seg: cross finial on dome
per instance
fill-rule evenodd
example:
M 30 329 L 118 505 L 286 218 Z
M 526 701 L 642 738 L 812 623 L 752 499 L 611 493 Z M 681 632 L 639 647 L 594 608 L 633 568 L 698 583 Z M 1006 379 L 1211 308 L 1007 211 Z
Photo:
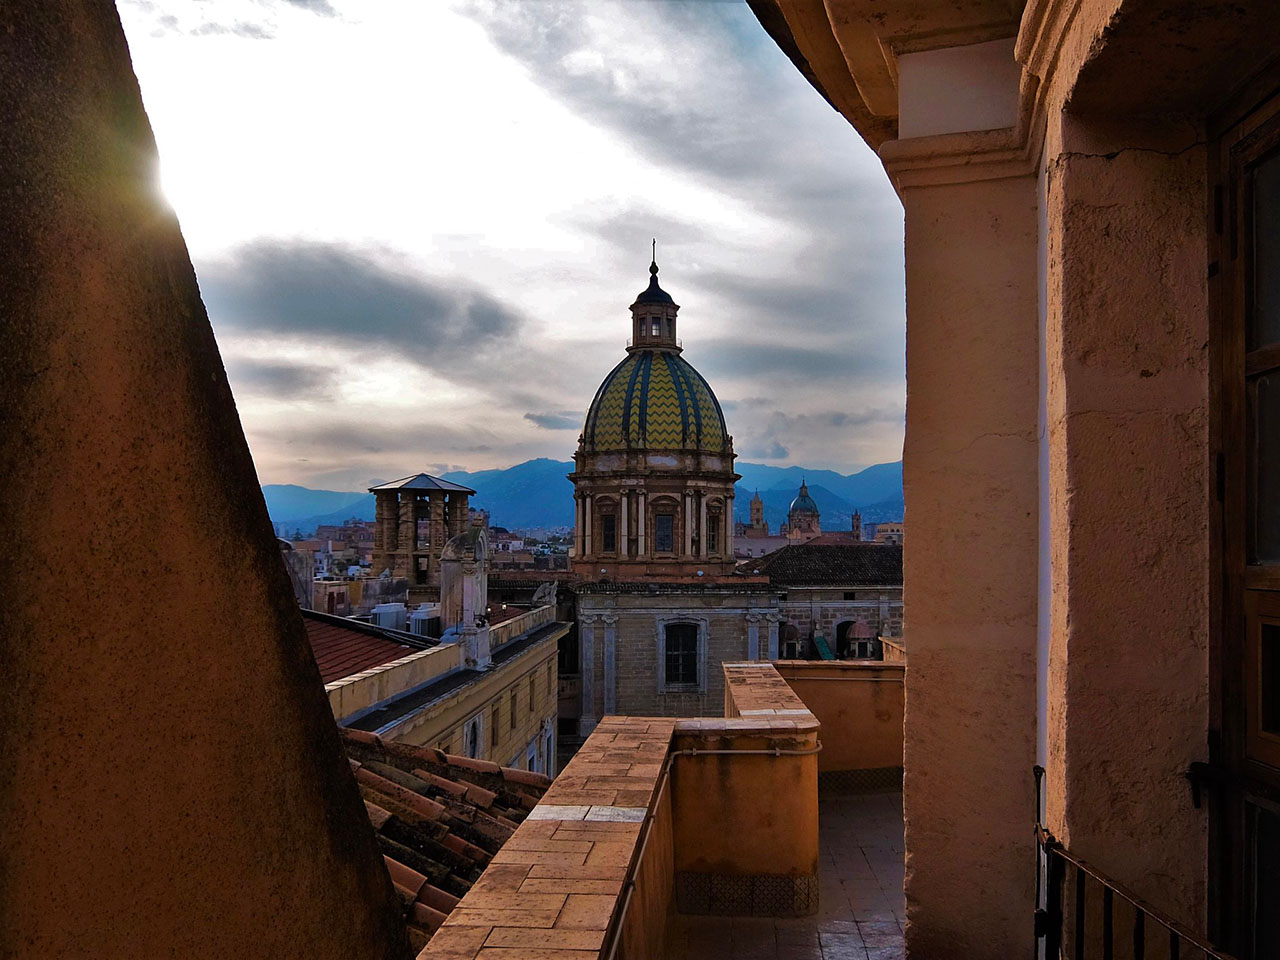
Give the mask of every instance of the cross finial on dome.
M 656 277 L 659 268 L 656 263 L 656 238 L 653 238 L 652 243 L 652 253 L 650 269 L 651 275 Z

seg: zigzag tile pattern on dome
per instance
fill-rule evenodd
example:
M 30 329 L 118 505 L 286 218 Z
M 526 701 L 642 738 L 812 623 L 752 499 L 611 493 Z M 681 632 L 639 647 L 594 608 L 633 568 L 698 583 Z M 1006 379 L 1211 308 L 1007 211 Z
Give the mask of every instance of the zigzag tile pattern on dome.
M 708 383 L 691 365 L 676 354 L 663 351 L 637 351 L 627 357 L 605 378 L 588 412 L 583 433 L 585 448 L 600 451 L 638 449 L 722 451 L 727 441 L 727 431 L 720 406 Z

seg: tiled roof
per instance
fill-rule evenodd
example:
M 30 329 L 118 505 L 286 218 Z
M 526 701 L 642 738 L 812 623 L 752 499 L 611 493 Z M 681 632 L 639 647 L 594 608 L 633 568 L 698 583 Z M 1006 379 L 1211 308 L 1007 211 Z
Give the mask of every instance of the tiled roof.
M 788 546 L 758 559 L 752 567 L 778 585 L 901 585 L 903 581 L 902 564 L 902 546 L 896 545 L 869 543 L 838 545 L 818 545 L 810 543 Z
M 322 681 L 327 684 L 371 668 L 397 660 L 433 645 L 408 639 L 402 632 L 385 630 L 366 624 L 309 610 L 302 610 L 303 616 L 313 653 L 321 673 Z
M 401 898 L 415 951 L 420 950 L 551 785 L 551 780 L 539 774 L 500 766 L 491 762 L 446 754 L 439 750 L 382 739 L 371 734 L 340 727 L 341 736 L 392 879 Z
M 448 492 L 460 492 L 474 495 L 476 491 L 470 488 L 423 473 L 367 488 L 372 492 L 383 490 L 401 489 L 416 490 L 432 490 Z
M 864 539 L 852 531 L 834 531 L 823 533 L 816 537 L 804 542 L 811 545 L 854 545 L 873 542 Z

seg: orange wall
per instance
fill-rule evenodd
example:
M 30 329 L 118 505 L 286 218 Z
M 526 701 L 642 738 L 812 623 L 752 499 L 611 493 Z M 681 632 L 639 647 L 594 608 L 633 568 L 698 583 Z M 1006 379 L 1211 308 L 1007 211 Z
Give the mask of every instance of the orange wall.
M 669 780 L 664 786 L 660 781 L 658 797 L 640 859 L 632 874 L 635 884 L 620 933 L 618 956 L 621 960 L 644 960 L 662 956 L 671 905 L 674 882 L 673 841 L 673 812 L 670 784 Z
M 819 720 L 822 749 L 817 758 L 818 771 L 845 771 L 903 766 L 904 664 L 807 661 L 780 661 L 774 666 L 803 703 Z
M 410 955 L 403 917 L 335 728 L 177 221 L 157 189 L 155 147 L 114 4 L 73 0 L 25 0 L 4 4 L 0 34 L 0 80 L 6 119 L 0 159 L 0 297 L 6 361 L 0 375 L 0 511 L 18 557 L 0 608 L 0 657 L 6 686 L 0 709 L 0 951 L 7 960 L 65 957 L 293 960 L 389 960 Z M 121 570 L 148 592 L 122 589 Z
M 763 875 L 809 876 L 817 872 L 817 766 L 814 753 L 804 756 L 727 755 L 679 756 L 673 761 L 672 780 L 676 871 L 744 876 Z M 754 735 L 707 736 L 697 731 L 682 733 L 678 725 L 672 750 L 743 750 L 780 748 L 801 750 L 812 749 L 814 734 L 793 739 Z

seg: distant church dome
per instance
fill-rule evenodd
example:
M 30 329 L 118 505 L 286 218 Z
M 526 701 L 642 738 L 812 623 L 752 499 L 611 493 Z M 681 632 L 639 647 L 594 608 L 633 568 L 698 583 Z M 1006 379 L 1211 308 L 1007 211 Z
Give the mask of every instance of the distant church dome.
M 607 451 L 634 449 L 683 450 L 723 453 L 728 442 L 728 432 L 721 407 L 706 380 L 679 354 L 671 350 L 634 350 L 615 367 L 602 383 L 587 413 L 582 440 L 584 450 Z
M 788 510 L 788 515 L 820 514 L 815 501 L 810 497 L 806 482 L 802 482 L 798 496 L 791 501 Z

